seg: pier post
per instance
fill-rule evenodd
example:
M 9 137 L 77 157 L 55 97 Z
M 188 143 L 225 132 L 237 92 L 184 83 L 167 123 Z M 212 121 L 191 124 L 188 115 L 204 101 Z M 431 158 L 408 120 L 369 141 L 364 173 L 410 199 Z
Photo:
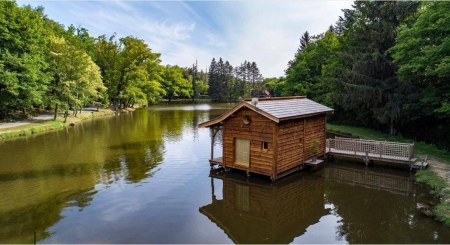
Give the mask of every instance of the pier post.
M 383 148 L 382 142 L 381 141 L 379 147 L 381 148 L 379 150 L 380 158 L 382 158 Z

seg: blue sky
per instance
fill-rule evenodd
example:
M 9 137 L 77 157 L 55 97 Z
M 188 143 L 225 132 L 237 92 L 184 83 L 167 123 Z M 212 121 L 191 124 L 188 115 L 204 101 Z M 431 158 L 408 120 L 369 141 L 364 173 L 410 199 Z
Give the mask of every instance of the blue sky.
M 16 0 L 19 5 L 27 4 L 44 6 L 46 14 L 52 19 L 66 26 L 71 24 L 87 28 L 92 36 L 116 34 L 120 37 L 131 35 L 144 40 L 154 52 L 161 53 L 162 64 L 180 65 L 184 67 L 192 65 L 197 58 L 200 69 L 205 69 L 210 63 L 213 57 L 217 59 L 221 57 L 236 66 L 245 61 L 255 61 L 264 77 L 276 77 L 284 75 L 284 71 L 287 67 L 287 62 L 293 58 L 299 44 L 299 38 L 306 30 L 314 35 L 325 31 L 330 24 L 334 24 L 342 13 L 341 9 L 350 8 L 353 1 L 266 1 L 151 1 L 54 1 Z

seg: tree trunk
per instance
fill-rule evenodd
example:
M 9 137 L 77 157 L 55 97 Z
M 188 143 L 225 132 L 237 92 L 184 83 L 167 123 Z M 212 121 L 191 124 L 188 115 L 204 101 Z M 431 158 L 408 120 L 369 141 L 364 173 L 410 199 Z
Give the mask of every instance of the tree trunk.
M 56 103 L 55 106 L 54 116 L 54 120 L 56 120 L 57 116 L 58 108 L 58 103 Z
M 396 133 L 396 131 L 394 125 L 394 121 L 391 117 L 390 124 L 390 135 L 395 135 Z

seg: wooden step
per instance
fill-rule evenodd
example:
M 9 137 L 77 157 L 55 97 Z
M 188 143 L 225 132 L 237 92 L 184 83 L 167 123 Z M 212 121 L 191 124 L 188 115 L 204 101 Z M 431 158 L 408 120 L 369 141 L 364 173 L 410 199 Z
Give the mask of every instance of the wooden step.
M 416 162 L 417 158 L 411 158 L 410 162 Z
M 415 168 L 420 169 L 422 165 L 422 162 L 417 162 L 412 166 Z M 425 161 L 423 164 L 423 169 L 425 169 L 428 165 L 427 161 L 426 163 Z
M 314 162 L 311 160 L 313 159 L 308 159 L 310 160 L 305 161 L 305 164 L 308 166 L 316 166 L 325 161 L 323 160 L 318 159 Z

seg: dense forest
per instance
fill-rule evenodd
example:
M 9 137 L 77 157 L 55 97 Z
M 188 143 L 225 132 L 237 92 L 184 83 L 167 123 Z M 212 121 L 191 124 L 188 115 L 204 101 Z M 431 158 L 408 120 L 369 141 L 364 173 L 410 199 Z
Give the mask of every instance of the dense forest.
M 450 2 L 391 1 L 387 2 L 371 1 L 355 1 L 351 9 L 344 9 L 341 17 L 323 33 L 311 36 L 307 30 L 300 38 L 300 43 L 294 57 L 289 63 L 285 73 L 285 77 L 266 79 L 264 85 L 267 89 L 271 89 L 278 95 L 305 95 L 309 98 L 334 108 L 335 112 L 328 121 L 344 124 L 374 128 L 392 134 L 400 134 L 416 140 L 435 144 L 442 149 L 450 150 Z
M 85 28 L 72 26 L 66 27 L 48 18 L 44 13 L 43 7 L 19 6 L 13 1 L 0 1 L 0 118 L 7 118 L 10 113 L 20 111 L 24 114 L 36 108 L 44 108 L 56 112 L 71 109 L 75 112 L 85 105 L 112 106 L 119 108 L 157 103 L 163 99 L 197 99 L 203 95 L 217 102 L 235 102 L 244 97 L 305 95 L 309 98 L 334 108 L 336 112 L 330 116 L 329 122 L 368 127 L 434 144 L 443 149 L 450 149 L 450 18 L 450 2 L 386 1 L 355 1 L 351 9 L 342 9 L 343 15 L 322 34 L 310 35 L 308 31 L 299 31 L 300 42 L 297 50 L 293 50 L 293 59 L 288 62 L 284 77 L 264 79 L 255 61 L 246 61 L 234 67 L 227 60 L 213 58 L 207 70 L 199 70 L 196 61 L 190 68 L 161 64 L 160 54 L 156 53 L 142 40 L 134 36 L 120 37 L 103 35 L 93 38 Z

